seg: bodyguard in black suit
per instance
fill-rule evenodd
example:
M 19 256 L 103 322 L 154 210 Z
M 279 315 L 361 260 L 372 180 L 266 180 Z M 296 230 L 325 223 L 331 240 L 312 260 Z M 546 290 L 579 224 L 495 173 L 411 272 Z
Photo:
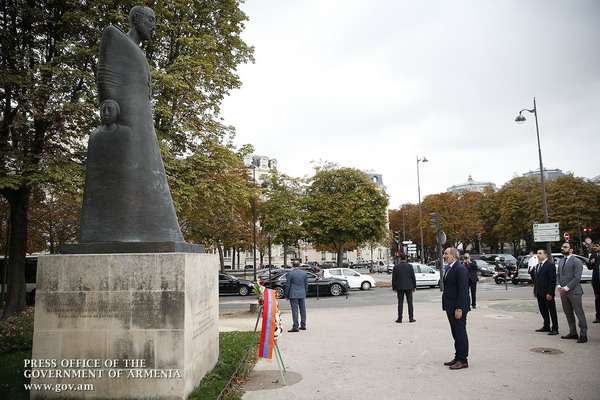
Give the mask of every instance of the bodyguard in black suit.
M 537 266 L 532 268 L 530 272 L 534 283 L 533 295 L 537 298 L 538 306 L 544 322 L 542 328 L 536 330 L 536 332 L 549 332 L 548 335 L 558 335 L 558 321 L 555 300 L 556 276 L 556 268 L 553 262 L 549 261 L 546 250 L 541 249 L 537 251 L 537 257 L 539 262 Z M 552 320 L 552 326 L 549 325 Z
M 403 306 L 404 296 L 406 296 L 409 316 L 409 322 L 415 322 L 413 308 L 413 294 L 416 290 L 416 279 L 413 267 L 412 265 L 407 263 L 407 256 L 403 253 L 400 257 L 400 263 L 394 266 L 392 277 L 392 290 L 397 293 L 398 301 L 398 317 L 396 321 L 398 323 L 402 323 L 403 313 Z
M 475 260 L 471 260 L 469 252 L 464 252 L 464 264 L 467 269 L 469 281 L 469 285 L 471 294 L 471 306 L 474 310 L 476 307 L 476 295 L 477 285 L 479 280 L 478 275 L 478 269 L 477 264 Z
M 591 255 L 587 264 L 588 269 L 592 270 L 592 282 L 591 284 L 594 292 L 595 300 L 595 318 L 592 323 L 600 323 L 600 257 L 600 242 L 596 241 L 593 245 L 594 252 Z
M 467 314 L 470 310 L 469 303 L 469 292 L 468 275 L 466 267 L 458 261 L 459 257 L 459 251 L 455 248 L 447 248 L 443 256 L 448 265 L 444 275 L 444 291 L 442 297 L 442 309 L 446 311 L 455 345 L 455 357 L 450 361 L 443 364 L 447 366 L 451 369 L 457 369 L 468 368 L 468 359 L 469 346 L 466 325 Z

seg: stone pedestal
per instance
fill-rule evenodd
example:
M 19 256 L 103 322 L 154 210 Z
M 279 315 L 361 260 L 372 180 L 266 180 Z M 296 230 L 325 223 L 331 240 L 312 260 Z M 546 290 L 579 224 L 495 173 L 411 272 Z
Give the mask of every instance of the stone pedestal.
M 38 262 L 35 325 L 32 360 L 24 367 L 32 375 L 31 384 L 52 384 L 39 390 L 32 389 L 31 398 L 55 397 L 120 399 L 124 398 L 185 399 L 206 373 L 214 367 L 218 358 L 218 256 L 209 254 L 171 253 L 148 254 L 55 255 L 39 257 Z

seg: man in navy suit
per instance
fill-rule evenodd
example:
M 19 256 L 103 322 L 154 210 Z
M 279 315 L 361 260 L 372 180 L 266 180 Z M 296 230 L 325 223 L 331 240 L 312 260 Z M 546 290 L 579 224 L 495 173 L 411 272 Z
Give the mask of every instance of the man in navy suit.
M 546 249 L 539 249 L 537 252 L 537 258 L 539 262 L 535 267 L 532 267 L 530 273 L 533 278 L 534 286 L 533 293 L 537 300 L 539 309 L 543 319 L 543 327 L 535 330 L 538 332 L 548 332 L 548 335 L 558 335 L 558 321 L 555 300 L 556 276 L 556 268 L 553 262 L 549 261 Z M 549 325 L 552 320 L 552 326 Z
M 455 345 L 455 355 L 452 361 L 443 363 L 452 370 L 468 368 L 468 356 L 469 346 L 466 325 L 467 314 L 470 310 L 469 301 L 469 288 L 468 273 L 466 267 L 458 261 L 460 256 L 457 248 L 447 248 L 444 253 L 443 257 L 448 265 L 443 277 L 444 288 L 442 299 L 442 309 L 446 311 Z
M 295 260 L 293 263 L 293 269 L 286 275 L 285 298 L 290 301 L 291 311 L 292 309 L 293 327 L 287 332 L 299 332 L 299 330 L 306 330 L 306 313 L 305 300 L 308 289 L 308 277 L 305 271 L 301 270 L 299 261 Z M 300 310 L 301 322 L 299 326 L 298 319 L 298 310 Z

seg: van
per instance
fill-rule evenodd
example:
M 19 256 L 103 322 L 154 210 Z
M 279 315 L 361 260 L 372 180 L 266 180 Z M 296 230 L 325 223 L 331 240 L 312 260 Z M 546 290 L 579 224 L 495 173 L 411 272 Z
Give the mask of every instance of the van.
M 25 272 L 26 290 L 26 300 L 28 305 L 32 305 L 35 304 L 36 285 L 37 265 L 37 256 L 26 256 Z M 8 258 L 0 258 L 0 279 L 3 284 L 6 274 L 6 267 L 8 262 Z M 6 297 L 7 288 L 8 287 L 4 286 L 4 292 Z

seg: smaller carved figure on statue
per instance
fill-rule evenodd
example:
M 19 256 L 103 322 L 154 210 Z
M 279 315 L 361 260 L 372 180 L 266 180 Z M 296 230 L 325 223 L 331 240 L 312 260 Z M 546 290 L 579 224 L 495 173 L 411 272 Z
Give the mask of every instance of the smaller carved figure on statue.
M 139 173 L 136 168 L 139 164 L 139 140 L 129 127 L 118 123 L 120 112 L 120 105 L 114 99 L 107 99 L 100 104 L 100 117 L 103 124 L 91 133 L 88 146 L 88 157 L 86 171 L 86 182 L 84 190 L 84 206 L 97 210 L 95 214 L 82 215 L 82 226 L 95 226 L 96 230 L 86 230 L 82 232 L 82 239 L 89 241 L 101 241 L 100 237 L 109 237 L 116 241 L 120 239 L 132 229 L 128 225 L 127 220 L 119 216 L 119 212 L 132 212 L 131 207 L 134 199 L 132 189 Z M 92 186 L 90 182 L 103 182 Z

